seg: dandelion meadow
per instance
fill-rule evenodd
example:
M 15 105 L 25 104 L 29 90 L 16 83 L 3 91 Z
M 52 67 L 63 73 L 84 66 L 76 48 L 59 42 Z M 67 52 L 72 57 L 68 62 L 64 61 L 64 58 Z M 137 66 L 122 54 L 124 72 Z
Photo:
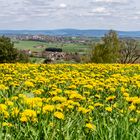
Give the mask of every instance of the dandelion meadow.
M 50 64 L 46 65 L 42 64 L 0 64 L 0 139 L 11 140 L 88 140 L 140 140 L 140 65 L 134 64 L 135 65 L 127 64 L 129 65 L 115 64 Z

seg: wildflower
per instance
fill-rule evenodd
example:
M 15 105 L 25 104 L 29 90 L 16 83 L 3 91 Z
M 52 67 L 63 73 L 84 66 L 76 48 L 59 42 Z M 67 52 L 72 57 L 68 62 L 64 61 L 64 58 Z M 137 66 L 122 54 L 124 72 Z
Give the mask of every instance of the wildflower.
M 96 126 L 90 123 L 86 123 L 86 126 L 85 127 L 93 131 L 97 130 L 96 129 Z
M 111 87 L 110 90 L 111 92 L 115 92 L 117 90 L 115 88 Z
M 8 108 L 7 107 L 5 104 L 0 104 L 0 112 L 4 111 Z
M 36 112 L 33 110 L 28 109 L 24 110 L 21 114 L 21 118 L 19 119 L 23 122 L 27 122 L 28 120 L 34 122 L 34 121 L 37 116 Z
M 90 113 L 90 109 L 87 109 L 83 107 L 79 107 L 78 110 L 78 111 L 83 113 L 84 114 L 88 113 L 89 111 Z
M 66 102 L 67 99 L 64 97 L 62 97 L 56 96 L 52 98 L 52 101 L 55 101 L 53 102 L 57 101 L 62 102 Z
M 73 109 L 75 107 L 73 105 L 69 105 L 67 106 L 69 109 Z
M 58 94 L 56 91 L 50 91 L 50 93 L 49 91 L 50 95 L 55 96 Z
M 122 109 L 118 111 L 121 113 L 124 113 L 124 110 Z
M 69 98 L 72 99 L 76 99 L 85 100 L 85 98 L 81 95 L 77 93 L 72 93 Z
M 56 118 L 64 120 L 64 114 L 60 112 L 54 112 L 54 115 Z
M 136 106 L 132 104 L 131 104 L 128 109 L 131 111 L 136 110 Z
M 4 112 L 0 112 L 0 115 L 2 113 L 4 117 L 5 118 L 7 118 L 5 119 L 9 118 L 9 113 L 6 111 L 2 111 Z
M 43 108 L 43 113 L 50 112 L 52 112 L 55 108 L 55 106 L 53 105 L 45 105 Z
M 93 89 L 93 86 L 91 85 L 85 85 L 82 87 L 89 89 Z
M 106 98 L 106 101 L 110 101 L 115 99 L 117 97 L 115 96 L 110 96 Z
M 97 94 L 94 96 L 99 99 L 101 98 L 101 96 Z
M 101 103 L 96 103 L 95 102 L 94 107 L 100 107 L 105 106 Z
M 7 126 L 8 127 L 12 127 L 13 125 L 12 124 L 7 122 L 3 122 L 2 125 L 3 127 Z
M 129 97 L 129 94 L 126 92 L 124 92 L 123 95 L 125 97 Z
M 96 90 L 101 92 L 105 90 L 101 87 L 98 87 Z
M 18 95 L 19 98 L 24 98 L 22 99 L 26 98 L 26 95 L 22 94 L 21 94 Z
M 130 118 L 129 121 L 132 122 L 136 123 L 138 120 L 137 118 Z
M 109 112 L 112 112 L 112 107 L 106 107 L 105 110 Z
M 27 81 L 23 84 L 27 87 L 34 87 L 34 85 L 31 81 Z
M 17 96 L 13 96 L 11 99 L 13 101 L 15 101 L 19 98 Z
M 124 87 L 121 87 L 121 91 L 123 94 L 126 90 Z
M 117 108 L 118 104 L 116 103 L 114 103 L 113 106 L 115 108 Z
M 13 106 L 15 104 L 11 101 L 7 101 L 4 103 L 8 106 Z
M 34 97 L 36 98 L 25 98 L 24 101 L 25 105 L 26 104 L 31 108 L 35 108 L 42 107 L 42 99 L 38 97 Z
M 34 90 L 33 93 L 37 95 L 41 95 L 43 91 L 44 90 Z
M 140 98 L 136 99 L 134 99 L 133 102 L 135 104 L 140 104 Z
M 137 113 L 140 114 L 140 110 L 136 110 Z
M 5 86 L 6 85 L 0 84 L 0 90 L 7 90 L 9 88 Z
M 14 117 L 18 116 L 19 112 L 19 110 L 16 106 L 16 108 L 13 108 L 12 111 L 11 115 Z
M 28 120 L 29 119 L 25 116 L 24 116 L 20 118 L 20 121 L 23 122 L 27 122 Z
M 61 111 L 63 111 L 64 105 L 65 104 L 57 104 L 56 106 L 56 110 Z
M 88 107 L 90 110 L 94 110 L 94 106 L 89 105 Z
M 90 92 L 86 91 L 84 92 L 83 93 L 83 94 L 89 96 L 90 94 Z

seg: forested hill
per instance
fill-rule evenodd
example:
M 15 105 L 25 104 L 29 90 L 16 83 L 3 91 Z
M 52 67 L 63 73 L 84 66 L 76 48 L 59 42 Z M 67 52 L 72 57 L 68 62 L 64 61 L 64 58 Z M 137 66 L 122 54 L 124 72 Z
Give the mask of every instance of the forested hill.
M 59 29 L 55 30 L 0 30 L 0 35 L 17 35 L 21 34 L 36 35 L 40 34 L 41 35 L 59 36 L 79 36 L 94 37 L 100 37 L 105 36 L 103 35 L 109 31 L 107 30 L 91 30 L 93 29 L 86 30 L 70 29 Z M 117 31 L 120 37 L 140 37 L 140 31 Z

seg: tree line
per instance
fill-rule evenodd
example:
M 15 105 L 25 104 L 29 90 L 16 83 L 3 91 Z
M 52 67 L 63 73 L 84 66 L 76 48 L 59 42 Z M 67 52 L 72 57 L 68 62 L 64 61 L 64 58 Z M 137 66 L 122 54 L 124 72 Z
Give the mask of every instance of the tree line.
M 105 34 L 105 35 L 101 40 L 99 43 L 95 44 L 92 45 L 92 50 L 90 54 L 91 57 L 90 61 L 96 63 L 124 63 L 122 64 L 129 63 L 133 63 L 138 62 L 138 61 L 140 58 L 140 47 L 139 42 L 133 39 L 120 39 L 115 31 L 112 30 L 108 32 L 110 33 Z

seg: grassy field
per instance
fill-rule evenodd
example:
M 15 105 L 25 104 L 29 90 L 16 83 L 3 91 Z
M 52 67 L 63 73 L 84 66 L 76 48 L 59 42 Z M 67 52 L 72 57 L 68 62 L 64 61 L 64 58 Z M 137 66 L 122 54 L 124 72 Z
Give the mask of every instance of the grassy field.
M 37 64 L 0 64 L 0 136 L 0 140 L 140 140 L 140 95 L 139 97 L 140 89 L 140 65 L 102 64 L 53 64 L 49 65 Z
M 20 41 L 17 43 L 15 43 L 15 47 L 18 49 L 30 49 L 32 51 L 43 51 L 45 48 L 50 47 L 55 47 L 62 48 L 64 52 L 78 52 L 82 53 L 87 51 L 89 47 L 90 46 L 85 45 L 70 43 L 64 43 L 66 44 L 58 43 L 49 43 L 34 41 Z M 39 46 L 42 45 L 45 47 L 43 48 L 35 48 L 32 46 Z

